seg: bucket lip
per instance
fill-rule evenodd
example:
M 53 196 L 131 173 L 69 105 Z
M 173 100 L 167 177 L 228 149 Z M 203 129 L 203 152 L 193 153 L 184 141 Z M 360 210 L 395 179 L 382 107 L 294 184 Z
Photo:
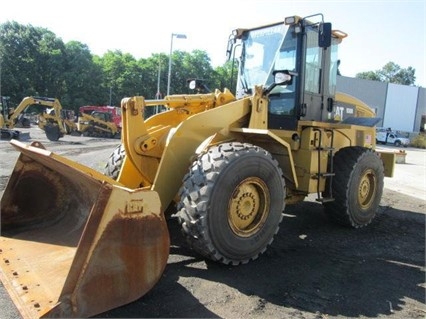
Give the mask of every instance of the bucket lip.
M 28 149 L 36 153 L 38 153 L 45 156 L 49 156 L 53 153 L 50 151 L 46 150 L 46 149 L 42 143 L 37 141 L 34 141 L 30 144 L 29 145 L 14 139 L 13 138 L 10 142 L 15 148 L 20 149 Z
M 42 143 L 35 141 L 28 145 L 28 144 L 23 143 L 16 140 L 11 140 L 10 142 L 21 154 L 29 157 L 35 160 L 41 156 L 46 160 L 55 162 L 58 164 L 66 166 L 76 170 L 79 173 L 103 183 L 109 184 L 127 189 L 125 186 L 112 178 L 92 168 L 72 160 L 48 150 L 44 147 Z

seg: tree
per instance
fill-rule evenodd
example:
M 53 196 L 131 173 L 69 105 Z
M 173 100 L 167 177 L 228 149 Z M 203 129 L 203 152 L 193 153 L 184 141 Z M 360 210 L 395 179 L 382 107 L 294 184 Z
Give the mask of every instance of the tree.
M 415 74 L 415 69 L 410 66 L 406 69 L 402 68 L 398 65 L 393 62 L 388 62 L 381 70 L 363 72 L 356 74 L 356 78 L 385 82 L 397 84 L 408 85 L 414 85 L 416 79 Z
M 148 99 L 156 99 L 159 85 L 164 99 L 168 80 L 167 68 L 169 60 L 169 55 L 162 53 L 157 53 L 146 59 L 136 60 L 132 55 L 118 51 L 109 51 L 102 56 L 92 55 L 87 45 L 76 41 L 65 43 L 53 33 L 46 29 L 29 25 L 25 26 L 12 21 L 0 25 L 1 95 L 10 96 L 11 105 L 17 105 L 25 96 L 41 96 L 58 98 L 64 108 L 73 108 L 76 112 L 81 105 L 104 105 L 108 104 L 119 106 L 122 98 L 131 96 L 140 95 Z M 205 51 L 195 50 L 191 53 L 179 51 L 172 52 L 171 94 L 181 94 L 194 93 L 188 88 L 187 79 L 192 78 L 202 79 L 211 90 L 228 88 L 233 92 L 235 87 L 235 70 L 232 63 L 213 69 L 209 57 Z
M 11 104 L 17 104 L 26 96 L 40 96 L 59 97 L 64 92 L 63 71 L 64 71 L 65 47 L 61 39 L 56 37 L 53 33 L 46 29 L 37 27 L 20 25 L 16 22 L 8 22 L 0 26 L 0 47 L 2 59 L 2 93 L 11 97 Z
M 137 95 L 142 95 L 146 92 L 141 92 L 141 82 L 145 77 L 143 71 L 134 57 L 128 53 L 124 53 L 119 50 L 109 51 L 101 57 L 97 57 L 95 61 L 101 68 L 104 74 L 102 82 L 97 84 L 102 88 L 105 93 L 105 97 L 102 104 L 120 105 L 121 99 L 125 97 Z
M 181 92 L 188 92 L 187 80 L 191 78 L 195 78 L 203 81 L 207 87 L 213 90 L 215 89 L 214 85 L 214 81 L 215 73 L 211 65 L 209 57 L 205 51 L 199 50 L 193 50 L 190 54 L 186 53 L 183 57 L 182 67 L 184 71 L 180 80 L 180 84 Z
M 215 76 L 214 78 L 215 88 L 222 90 L 226 88 L 230 90 L 231 92 L 235 93 L 236 89 L 236 82 L 238 70 L 238 62 L 235 60 L 231 60 L 226 62 L 223 66 L 220 66 L 215 69 Z
M 102 83 L 103 77 L 103 71 L 101 67 L 94 63 L 92 54 L 86 45 L 76 41 L 70 41 L 65 45 L 66 51 L 66 65 L 64 74 L 65 90 L 61 101 L 64 106 L 71 106 L 76 112 L 80 106 L 87 105 L 98 105 L 104 102 L 105 95 L 98 83 Z

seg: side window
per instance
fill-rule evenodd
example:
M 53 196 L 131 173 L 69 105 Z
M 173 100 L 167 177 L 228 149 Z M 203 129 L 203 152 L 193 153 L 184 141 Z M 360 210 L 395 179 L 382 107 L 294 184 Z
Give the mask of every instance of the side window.
M 339 72 L 339 68 L 340 60 L 338 60 L 338 44 L 336 39 L 332 39 L 331 52 L 331 63 L 329 79 L 329 92 L 327 92 L 331 95 L 334 95 L 336 91 L 337 75 L 341 75 L 337 72 Z
M 321 60 L 322 62 L 322 49 L 318 47 L 318 33 L 312 30 L 308 30 L 307 35 L 306 57 L 305 74 L 305 90 L 314 93 L 320 93 Z

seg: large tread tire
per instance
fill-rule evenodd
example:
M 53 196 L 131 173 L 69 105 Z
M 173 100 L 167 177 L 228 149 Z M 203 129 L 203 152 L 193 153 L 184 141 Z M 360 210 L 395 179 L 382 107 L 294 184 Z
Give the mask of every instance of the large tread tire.
M 332 194 L 335 200 L 330 202 L 324 202 L 325 213 L 334 221 L 342 225 L 351 227 L 358 228 L 368 225 L 375 217 L 378 210 L 383 191 L 384 183 L 384 169 L 383 162 L 375 151 L 361 147 L 347 147 L 338 151 L 334 157 L 333 162 L 335 175 L 332 180 Z M 329 197 L 326 191 L 323 197 Z M 329 187 L 327 182 L 326 189 Z
M 105 166 L 104 171 L 104 175 L 108 176 L 114 179 L 115 180 L 117 180 L 121 170 L 126 154 L 124 146 L 121 144 L 119 144 L 110 156 Z
M 46 136 L 50 141 L 57 141 L 63 136 L 60 130 L 58 125 L 48 124 L 46 124 L 44 128 Z
M 261 148 L 245 143 L 232 142 L 213 146 L 197 158 L 184 178 L 183 185 L 179 193 L 180 200 L 177 213 L 182 229 L 183 234 L 191 248 L 203 256 L 217 262 L 234 265 L 243 264 L 255 259 L 264 252 L 272 242 L 282 220 L 285 203 L 285 183 L 282 172 L 276 160 L 272 158 L 270 153 Z

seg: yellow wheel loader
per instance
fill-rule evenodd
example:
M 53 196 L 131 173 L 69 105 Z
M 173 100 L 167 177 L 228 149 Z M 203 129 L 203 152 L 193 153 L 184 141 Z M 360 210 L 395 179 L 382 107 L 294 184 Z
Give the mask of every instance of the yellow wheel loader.
M 21 152 L 1 200 L 0 275 L 2 281 L 24 318 L 73 317 L 86 317 L 95 315 L 138 299 L 151 289 L 161 277 L 168 259 L 169 241 L 166 214 L 171 214 L 179 219 L 183 233 L 190 247 L 206 258 L 228 265 L 244 264 L 259 257 L 273 241 L 282 220 L 285 206 L 301 201 L 309 194 L 314 194 L 332 221 L 355 229 L 368 225 L 377 213 L 384 185 L 384 176 L 392 176 L 395 162 L 394 154 L 378 152 L 375 148 L 375 118 L 371 116 L 336 118 L 336 103 L 337 46 L 347 34 L 332 29 L 320 14 L 304 18 L 292 16 L 281 22 L 251 29 L 237 29 L 231 35 L 227 53 L 240 59 L 236 94 L 227 89 L 202 94 L 166 96 L 164 100 L 146 100 L 140 96 L 123 99 L 121 104 L 123 121 L 120 147 L 109 157 L 104 174 L 46 150 L 38 141 L 28 146 L 15 140 L 10 143 Z M 144 109 L 164 105 L 168 110 L 143 120 Z M 346 100 L 341 103 L 357 105 L 355 100 Z

